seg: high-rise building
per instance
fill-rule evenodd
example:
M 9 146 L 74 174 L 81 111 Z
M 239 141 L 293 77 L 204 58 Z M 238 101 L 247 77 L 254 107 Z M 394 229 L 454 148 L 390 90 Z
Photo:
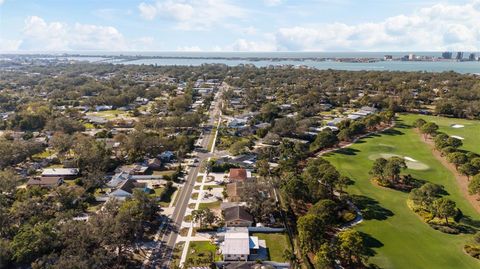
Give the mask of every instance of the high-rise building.
M 475 61 L 476 59 L 476 54 L 474 53 L 470 53 L 469 57 L 469 61 Z
M 411 61 L 416 59 L 416 56 L 413 54 L 409 54 L 408 56 L 408 60 L 410 60 Z
M 456 57 L 457 60 L 462 60 L 463 58 L 463 52 L 457 52 Z
M 449 52 L 447 51 L 442 53 L 442 58 L 447 59 L 452 59 L 452 52 Z

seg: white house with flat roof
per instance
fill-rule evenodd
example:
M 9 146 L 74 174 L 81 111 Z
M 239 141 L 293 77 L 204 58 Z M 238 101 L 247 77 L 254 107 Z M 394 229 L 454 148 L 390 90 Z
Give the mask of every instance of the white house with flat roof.
M 47 168 L 42 171 L 42 177 L 56 177 L 73 178 L 77 176 L 79 172 L 79 169 L 77 168 Z
M 255 236 L 250 236 L 249 233 L 248 228 L 244 227 L 234 227 L 232 228 L 227 228 L 227 229 L 224 235 L 224 240 L 221 246 L 221 250 L 223 255 L 224 261 L 248 261 L 252 256 L 257 254 L 261 244 L 265 245 L 265 242 L 259 242 L 265 240 L 260 240 Z

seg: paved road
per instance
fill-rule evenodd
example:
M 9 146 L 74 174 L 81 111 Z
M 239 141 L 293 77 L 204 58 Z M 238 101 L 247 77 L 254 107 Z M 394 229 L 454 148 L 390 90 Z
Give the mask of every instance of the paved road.
M 200 170 L 200 164 L 211 156 L 208 146 L 210 141 L 214 138 L 215 134 L 212 129 L 216 125 L 220 112 L 220 94 L 222 87 L 217 94 L 209 112 L 209 117 L 208 121 L 205 125 L 203 139 L 201 145 L 202 150 L 198 154 L 199 162 L 190 168 L 186 181 L 180 193 L 171 218 L 166 220 L 165 231 L 157 248 L 153 253 L 151 259 L 152 260 L 151 267 L 165 269 L 169 268 L 170 263 L 172 259 L 172 255 L 180 229 L 182 221 L 183 221 L 191 194 Z

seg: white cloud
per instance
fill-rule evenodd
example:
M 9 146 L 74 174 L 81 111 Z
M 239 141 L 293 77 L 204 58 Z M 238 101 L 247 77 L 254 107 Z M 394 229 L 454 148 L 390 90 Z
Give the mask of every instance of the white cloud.
M 198 46 L 183 46 L 181 47 L 177 47 L 176 51 L 185 52 L 199 52 L 204 51 Z
M 264 0 L 265 5 L 270 6 L 275 6 L 279 5 L 284 1 L 282 0 Z
M 298 26 L 281 28 L 276 31 L 275 36 L 277 47 L 283 50 L 337 51 L 356 50 L 374 50 L 378 51 L 387 50 L 444 50 L 448 49 L 459 50 L 480 50 L 480 1 L 476 0 L 463 5 L 439 4 L 417 10 L 410 15 L 402 15 L 391 17 L 379 22 L 351 25 L 340 23 L 319 24 L 314 26 Z
M 22 42 L 22 40 L 8 40 L 0 38 L 0 51 L 8 52 L 12 52 L 18 50 Z
M 36 16 L 30 16 L 25 21 L 25 26 L 23 30 L 23 38 L 21 44 L 17 49 L 28 50 L 49 51 L 60 50 L 58 51 L 69 50 L 127 50 L 132 48 L 128 46 L 124 37 L 116 28 L 109 26 L 102 26 L 76 23 L 72 25 L 60 22 L 46 22 L 43 18 Z
M 208 0 L 204 1 L 198 0 L 183 0 L 179 1 L 167 0 L 157 0 L 155 3 L 149 4 L 143 2 L 138 6 L 141 16 L 148 20 L 152 20 L 157 17 L 175 21 L 177 28 L 187 30 L 201 30 L 206 29 L 223 22 L 229 18 L 240 19 L 246 16 L 246 10 L 240 7 L 230 3 L 226 0 Z
M 266 41 L 250 41 L 243 39 L 237 39 L 235 42 L 230 45 L 225 47 L 224 50 L 227 51 L 236 51 L 251 52 L 255 52 L 276 51 L 277 49 L 276 45 L 274 42 Z
M 142 17 L 143 17 L 148 20 L 153 20 L 157 14 L 156 6 L 148 4 L 141 2 L 138 7 Z

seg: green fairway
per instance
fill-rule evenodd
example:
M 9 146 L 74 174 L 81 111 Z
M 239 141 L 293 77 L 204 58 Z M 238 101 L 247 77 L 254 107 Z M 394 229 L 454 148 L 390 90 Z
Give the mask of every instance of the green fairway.
M 474 152 L 480 154 L 480 121 L 441 117 L 435 116 L 429 116 L 421 115 L 410 114 L 406 115 L 402 115 L 402 119 L 403 119 L 407 122 L 412 122 L 417 119 L 421 118 L 428 122 L 434 122 L 440 127 L 439 131 L 443 132 L 451 136 L 458 136 L 464 138 L 462 141 L 464 145 L 463 149 Z M 462 128 L 454 128 L 455 125 L 463 125 L 463 127 L 457 126 Z
M 424 180 L 443 185 L 449 194 L 448 198 L 454 200 L 465 215 L 476 220 L 480 219 L 478 214 L 463 197 L 452 174 L 433 157 L 430 150 L 418 134 L 403 124 L 418 118 L 411 116 L 401 116 L 396 128 L 381 135 L 375 135 L 361 140 L 352 146 L 335 153 L 328 154 L 325 158 L 338 168 L 342 173 L 352 178 L 356 183 L 348 188 L 348 192 L 354 195 L 360 195 L 365 205 L 368 209 L 368 214 L 364 214 L 365 221 L 357 226 L 358 230 L 371 236 L 369 242 L 376 254 L 369 260 L 383 268 L 480 268 L 480 262 L 464 253 L 463 246 L 472 235 L 448 235 L 435 230 L 425 223 L 412 211 L 407 206 L 406 201 L 408 197 L 408 193 L 378 187 L 372 184 L 368 173 L 373 163 L 372 156 L 383 154 L 394 154 L 413 159 L 429 167 L 428 169 L 408 169 L 404 172 L 409 173 L 417 179 Z M 429 120 L 426 116 L 422 118 Z

